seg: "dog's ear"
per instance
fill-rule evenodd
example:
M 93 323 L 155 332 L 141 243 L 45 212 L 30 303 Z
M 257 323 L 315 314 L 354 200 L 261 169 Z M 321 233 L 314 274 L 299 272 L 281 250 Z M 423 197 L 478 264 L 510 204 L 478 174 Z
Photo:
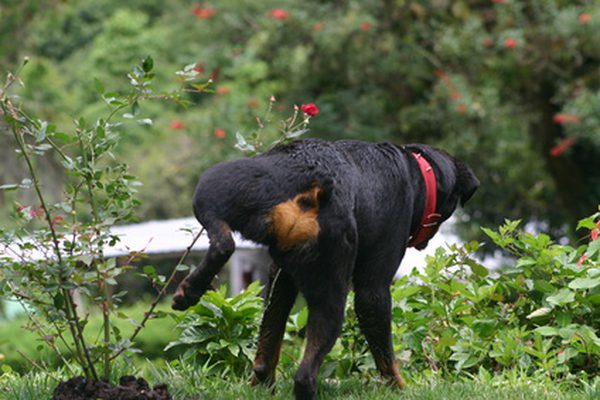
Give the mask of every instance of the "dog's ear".
M 473 195 L 477 189 L 480 185 L 480 182 L 469 167 L 460 161 L 455 160 L 456 172 L 456 185 L 455 190 L 460 198 L 460 203 L 462 207 Z

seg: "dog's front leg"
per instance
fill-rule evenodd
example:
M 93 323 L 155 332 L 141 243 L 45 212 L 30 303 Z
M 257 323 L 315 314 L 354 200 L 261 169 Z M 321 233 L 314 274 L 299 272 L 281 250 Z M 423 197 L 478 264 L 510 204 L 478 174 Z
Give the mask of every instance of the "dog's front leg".
M 296 299 L 298 291 L 290 275 L 280 269 L 273 272 L 271 276 L 270 293 L 268 293 L 267 305 L 264 312 L 263 319 L 261 324 L 257 350 L 253 368 L 254 374 L 252 380 L 252 384 L 265 383 L 270 384 L 274 383 L 276 367 L 278 362 L 287 319 Z
M 230 228 L 225 222 L 219 221 L 206 227 L 210 242 L 210 245 L 206 255 L 201 264 L 186 277 L 179 285 L 173 297 L 172 308 L 176 310 L 184 310 L 196 304 L 204 293 L 211 288 L 211 282 L 215 275 L 219 272 L 235 250 L 235 243 Z

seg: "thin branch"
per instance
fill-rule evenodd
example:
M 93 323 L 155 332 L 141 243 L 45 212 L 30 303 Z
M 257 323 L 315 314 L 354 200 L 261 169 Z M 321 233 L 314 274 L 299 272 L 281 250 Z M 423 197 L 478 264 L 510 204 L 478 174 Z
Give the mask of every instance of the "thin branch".
M 150 308 L 148 310 L 144 315 L 144 317 L 140 323 L 136 328 L 128 340 L 131 342 L 134 340 L 145 325 L 148 319 L 151 317 L 154 310 L 160 300 L 164 295 L 168 287 L 173 280 L 177 272 L 177 268 L 182 264 L 190 253 L 193 247 L 197 241 L 204 232 L 206 228 L 202 228 L 192 241 L 180 258 L 164 285 L 155 298 L 151 304 Z M 109 358 L 112 360 L 117 357 L 125 351 L 125 348 L 121 348 Z

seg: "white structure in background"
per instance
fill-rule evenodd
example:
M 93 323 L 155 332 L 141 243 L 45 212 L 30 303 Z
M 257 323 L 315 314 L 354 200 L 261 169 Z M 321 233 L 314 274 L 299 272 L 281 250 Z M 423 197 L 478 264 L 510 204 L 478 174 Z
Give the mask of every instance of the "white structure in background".
M 105 255 L 109 257 L 126 256 L 132 251 L 140 251 L 148 255 L 176 256 L 182 254 L 190 243 L 193 237 L 190 230 L 196 233 L 200 229 L 200 225 L 193 217 L 161 221 L 153 221 L 137 224 L 113 227 L 112 233 L 120 237 L 120 241 L 116 246 L 105 249 Z M 229 261 L 230 269 L 230 287 L 233 293 L 237 293 L 252 281 L 258 279 L 265 281 L 271 261 L 266 248 L 235 234 L 236 250 Z M 459 243 L 460 239 L 452 233 L 452 221 L 443 225 L 438 233 L 430 242 L 425 250 L 419 251 L 413 248 L 409 248 L 397 272 L 397 276 L 405 275 L 415 268 L 422 269 L 425 265 L 425 257 L 434 253 L 436 249 L 449 243 Z M 207 236 L 204 232 L 192 249 L 194 253 L 208 250 L 209 242 Z
M 201 227 L 194 217 L 168 220 L 156 221 L 113 227 L 111 233 L 120 237 L 120 241 L 115 246 L 104 248 L 105 257 L 127 257 L 132 252 L 141 252 L 151 257 L 171 257 L 175 260 L 181 256 Z M 266 284 L 271 261 L 266 248 L 235 234 L 236 250 L 229 261 L 229 285 L 232 293 L 238 293 L 252 281 L 259 280 Z M 427 255 L 433 254 L 438 247 L 451 243 L 461 243 L 460 239 L 452 233 L 452 220 L 442 226 L 425 250 L 419 251 L 413 248 L 407 249 L 405 256 L 395 276 L 401 276 L 409 273 L 414 268 L 422 269 L 426 264 L 425 259 Z M 10 249 L 0 248 L 0 251 L 16 258 L 20 256 L 37 259 L 46 256 L 38 252 L 21 253 L 16 246 L 10 246 Z M 207 236 L 204 232 L 192 248 L 192 253 L 204 252 L 208 249 L 209 243 Z M 7 311 L 10 316 L 23 310 L 17 302 L 7 302 Z
M 189 245 L 201 227 L 194 217 L 148 222 L 113 227 L 111 233 L 117 235 L 121 240 L 114 246 L 104 248 L 105 257 L 126 257 L 132 252 L 142 252 L 150 257 L 154 256 L 178 258 Z M 230 288 L 233 293 L 237 293 L 251 282 L 258 279 L 266 282 L 271 261 L 266 248 L 255 243 L 244 239 L 239 234 L 234 234 L 236 249 L 229 262 L 230 270 Z M 449 221 L 441 227 L 440 231 L 430 242 L 425 250 L 419 251 L 413 248 L 408 249 L 396 275 L 399 276 L 407 274 L 414 268 L 424 268 L 426 255 L 433 254 L 438 247 L 443 246 L 447 243 L 457 243 L 461 240 L 451 232 L 453 223 Z M 0 249 L 16 258 L 20 256 L 25 257 L 40 258 L 45 256 L 35 252 L 21 253 L 17 246 L 10 246 L 10 249 Z M 209 241 L 205 231 L 192 248 L 192 253 L 205 252 L 209 246 Z
M 179 257 L 189 245 L 201 227 L 194 217 L 167 220 L 153 221 L 136 224 L 112 227 L 111 233 L 119 236 L 120 242 L 113 247 L 106 248 L 104 254 L 108 257 L 117 257 L 126 256 L 133 251 L 139 251 L 151 256 L 155 255 Z M 238 293 L 255 279 L 266 281 L 271 261 L 266 248 L 243 238 L 235 232 L 234 237 L 236 245 L 236 250 L 229 261 L 230 271 L 230 288 L 233 293 Z M 192 253 L 205 252 L 209 246 L 208 235 L 204 231 L 192 249 Z

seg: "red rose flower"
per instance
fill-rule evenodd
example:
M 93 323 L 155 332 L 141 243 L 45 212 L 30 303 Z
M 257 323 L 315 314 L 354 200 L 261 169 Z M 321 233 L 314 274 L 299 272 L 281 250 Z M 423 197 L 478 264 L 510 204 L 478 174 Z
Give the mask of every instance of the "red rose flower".
M 170 124 L 170 128 L 173 129 L 183 129 L 184 127 L 184 125 L 182 121 L 178 120 L 173 120 Z
M 202 74 L 204 71 L 205 70 L 203 65 L 201 64 L 197 64 L 193 67 L 193 71 L 197 72 L 198 74 Z
M 214 136 L 219 139 L 221 139 L 225 138 L 226 134 L 226 132 L 222 129 L 220 128 L 216 128 L 214 131 Z
M 214 16 L 216 12 L 214 8 L 210 7 L 205 8 L 197 4 L 197 5 L 194 6 L 193 10 L 193 14 L 200 19 L 208 19 Z
M 517 41 L 513 38 L 508 38 L 504 40 L 504 45 L 506 48 L 513 49 L 517 47 Z
M 286 20 L 289 16 L 288 12 L 282 9 L 272 9 L 269 14 L 270 17 L 274 19 L 281 20 Z
M 577 124 L 581 123 L 581 119 L 579 116 L 572 114 L 564 113 L 560 113 L 555 115 L 554 114 L 553 120 L 555 123 L 560 124 L 564 124 L 573 123 Z
M 587 13 L 581 13 L 578 18 L 581 23 L 588 23 L 591 19 L 591 14 Z
M 319 110 L 317 106 L 315 104 L 311 103 L 306 103 L 308 104 L 303 104 L 301 107 L 302 112 L 308 116 L 314 116 L 318 114 Z
M 563 153 L 567 150 L 575 143 L 575 139 L 570 137 L 566 138 L 561 141 L 550 150 L 550 153 L 552 157 L 557 157 Z

